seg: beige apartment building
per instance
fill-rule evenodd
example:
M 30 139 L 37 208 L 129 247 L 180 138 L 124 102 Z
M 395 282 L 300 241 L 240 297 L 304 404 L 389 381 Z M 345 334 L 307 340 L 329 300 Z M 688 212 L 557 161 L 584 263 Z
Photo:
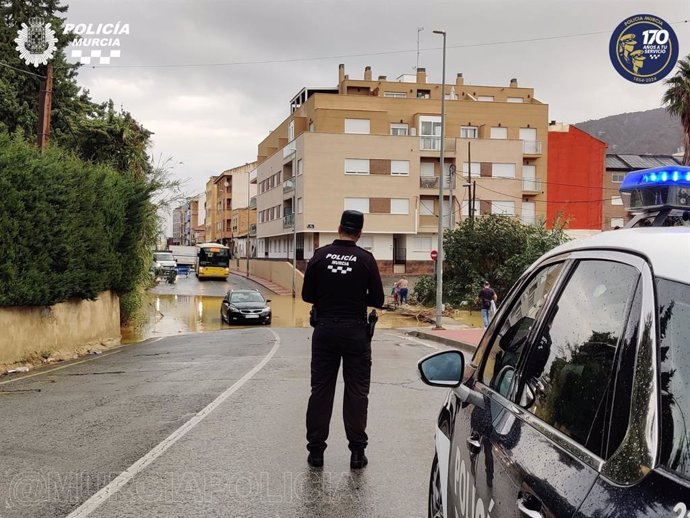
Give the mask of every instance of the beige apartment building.
M 374 80 L 368 66 L 361 80 L 350 79 L 340 65 L 338 88 L 303 89 L 290 103 L 290 115 L 258 145 L 257 172 L 257 256 L 272 259 L 291 259 L 293 230 L 296 234 L 298 260 L 310 259 L 315 249 L 336 239 L 339 219 L 342 209 L 356 209 L 365 213 L 364 233 L 359 245 L 373 252 L 383 273 L 413 273 L 434 271 L 430 253 L 437 245 L 439 180 L 445 183 L 444 226 L 451 226 L 450 212 L 453 208 L 453 225 L 469 215 L 467 182 L 476 182 L 475 214 L 504 213 L 530 223 L 545 215 L 548 106 L 534 98 L 534 89 L 519 87 L 515 78 L 505 86 L 481 86 L 465 84 L 461 73 L 445 88 L 445 158 L 443 181 L 440 160 L 441 136 L 441 85 L 427 82 L 425 69 L 389 81 L 384 75 Z
M 207 242 L 216 242 L 227 245 L 232 247 L 233 233 L 233 209 L 246 209 L 249 205 L 251 197 L 256 195 L 256 185 L 249 184 L 252 174 L 256 175 L 256 161 L 247 164 L 223 171 L 220 175 L 211 177 L 206 186 L 206 219 L 205 223 L 206 231 L 205 237 Z

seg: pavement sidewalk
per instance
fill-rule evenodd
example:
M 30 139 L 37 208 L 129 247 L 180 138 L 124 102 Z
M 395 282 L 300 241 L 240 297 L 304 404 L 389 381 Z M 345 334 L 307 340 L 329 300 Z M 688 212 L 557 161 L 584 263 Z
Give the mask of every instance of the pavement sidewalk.
M 446 324 L 444 321 L 442 330 L 437 330 L 432 327 L 422 328 L 418 328 L 407 331 L 407 334 L 413 336 L 424 339 L 438 342 L 448 346 L 455 347 L 469 354 L 473 354 L 481 339 L 484 333 L 484 329 L 460 325 Z
M 259 284 L 278 295 L 291 296 L 293 292 L 279 285 L 261 277 L 256 276 L 251 274 L 248 276 L 244 273 L 235 271 L 231 271 L 230 274 L 249 279 Z

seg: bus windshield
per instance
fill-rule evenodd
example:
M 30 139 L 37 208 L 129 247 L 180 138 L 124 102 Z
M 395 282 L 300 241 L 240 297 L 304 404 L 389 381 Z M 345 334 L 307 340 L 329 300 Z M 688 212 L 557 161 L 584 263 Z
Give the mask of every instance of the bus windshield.
M 207 247 L 209 248 L 199 248 L 198 253 L 199 266 L 217 266 L 228 267 L 229 263 L 229 250 L 225 248 Z

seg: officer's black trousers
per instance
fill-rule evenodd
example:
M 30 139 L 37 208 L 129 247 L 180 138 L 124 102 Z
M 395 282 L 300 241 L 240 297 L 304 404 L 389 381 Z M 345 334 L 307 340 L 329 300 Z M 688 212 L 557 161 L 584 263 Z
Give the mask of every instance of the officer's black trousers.
M 368 400 L 370 385 L 371 363 L 371 347 L 364 323 L 345 325 L 342 322 L 338 324 L 318 324 L 314 330 L 312 341 L 311 380 L 311 394 L 306 415 L 308 451 L 320 453 L 326 448 L 326 441 L 328 437 L 336 384 L 341 358 L 343 363 L 343 375 L 345 386 L 343 409 L 344 424 L 350 450 L 365 449 L 368 439 L 366 432 Z

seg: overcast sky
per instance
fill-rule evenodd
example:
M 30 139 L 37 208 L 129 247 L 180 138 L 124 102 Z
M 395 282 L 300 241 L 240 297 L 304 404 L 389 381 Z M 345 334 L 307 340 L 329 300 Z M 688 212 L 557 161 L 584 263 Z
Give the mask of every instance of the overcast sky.
M 338 63 L 344 63 L 351 78 L 362 79 L 364 66 L 371 65 L 374 78 L 384 74 L 390 79 L 405 73 L 413 73 L 416 64 L 417 28 L 422 27 L 420 65 L 426 67 L 430 82 L 441 82 L 441 37 L 431 33 L 434 28 L 447 30 L 447 78 L 452 82 L 457 72 L 463 72 L 466 84 L 505 85 L 516 76 L 520 85 L 535 88 L 535 97 L 549 105 L 549 120 L 577 122 L 609 115 L 659 107 L 664 85 L 636 85 L 625 80 L 613 70 L 608 53 L 609 35 L 622 20 L 634 14 L 654 14 L 672 24 L 679 39 L 681 57 L 690 54 L 690 23 L 678 23 L 690 19 L 690 0 L 338 0 L 229 0 L 68 0 L 67 23 L 129 23 L 131 34 L 120 36 L 121 56 L 108 65 L 82 69 L 78 80 L 99 101 L 111 98 L 154 132 L 153 156 L 173 159 L 175 177 L 188 179 L 185 191 L 190 195 L 202 192 L 209 176 L 256 159 L 257 144 L 289 114 L 289 100 L 304 86 L 337 86 Z M 228 65 L 239 62 L 265 62 Z

